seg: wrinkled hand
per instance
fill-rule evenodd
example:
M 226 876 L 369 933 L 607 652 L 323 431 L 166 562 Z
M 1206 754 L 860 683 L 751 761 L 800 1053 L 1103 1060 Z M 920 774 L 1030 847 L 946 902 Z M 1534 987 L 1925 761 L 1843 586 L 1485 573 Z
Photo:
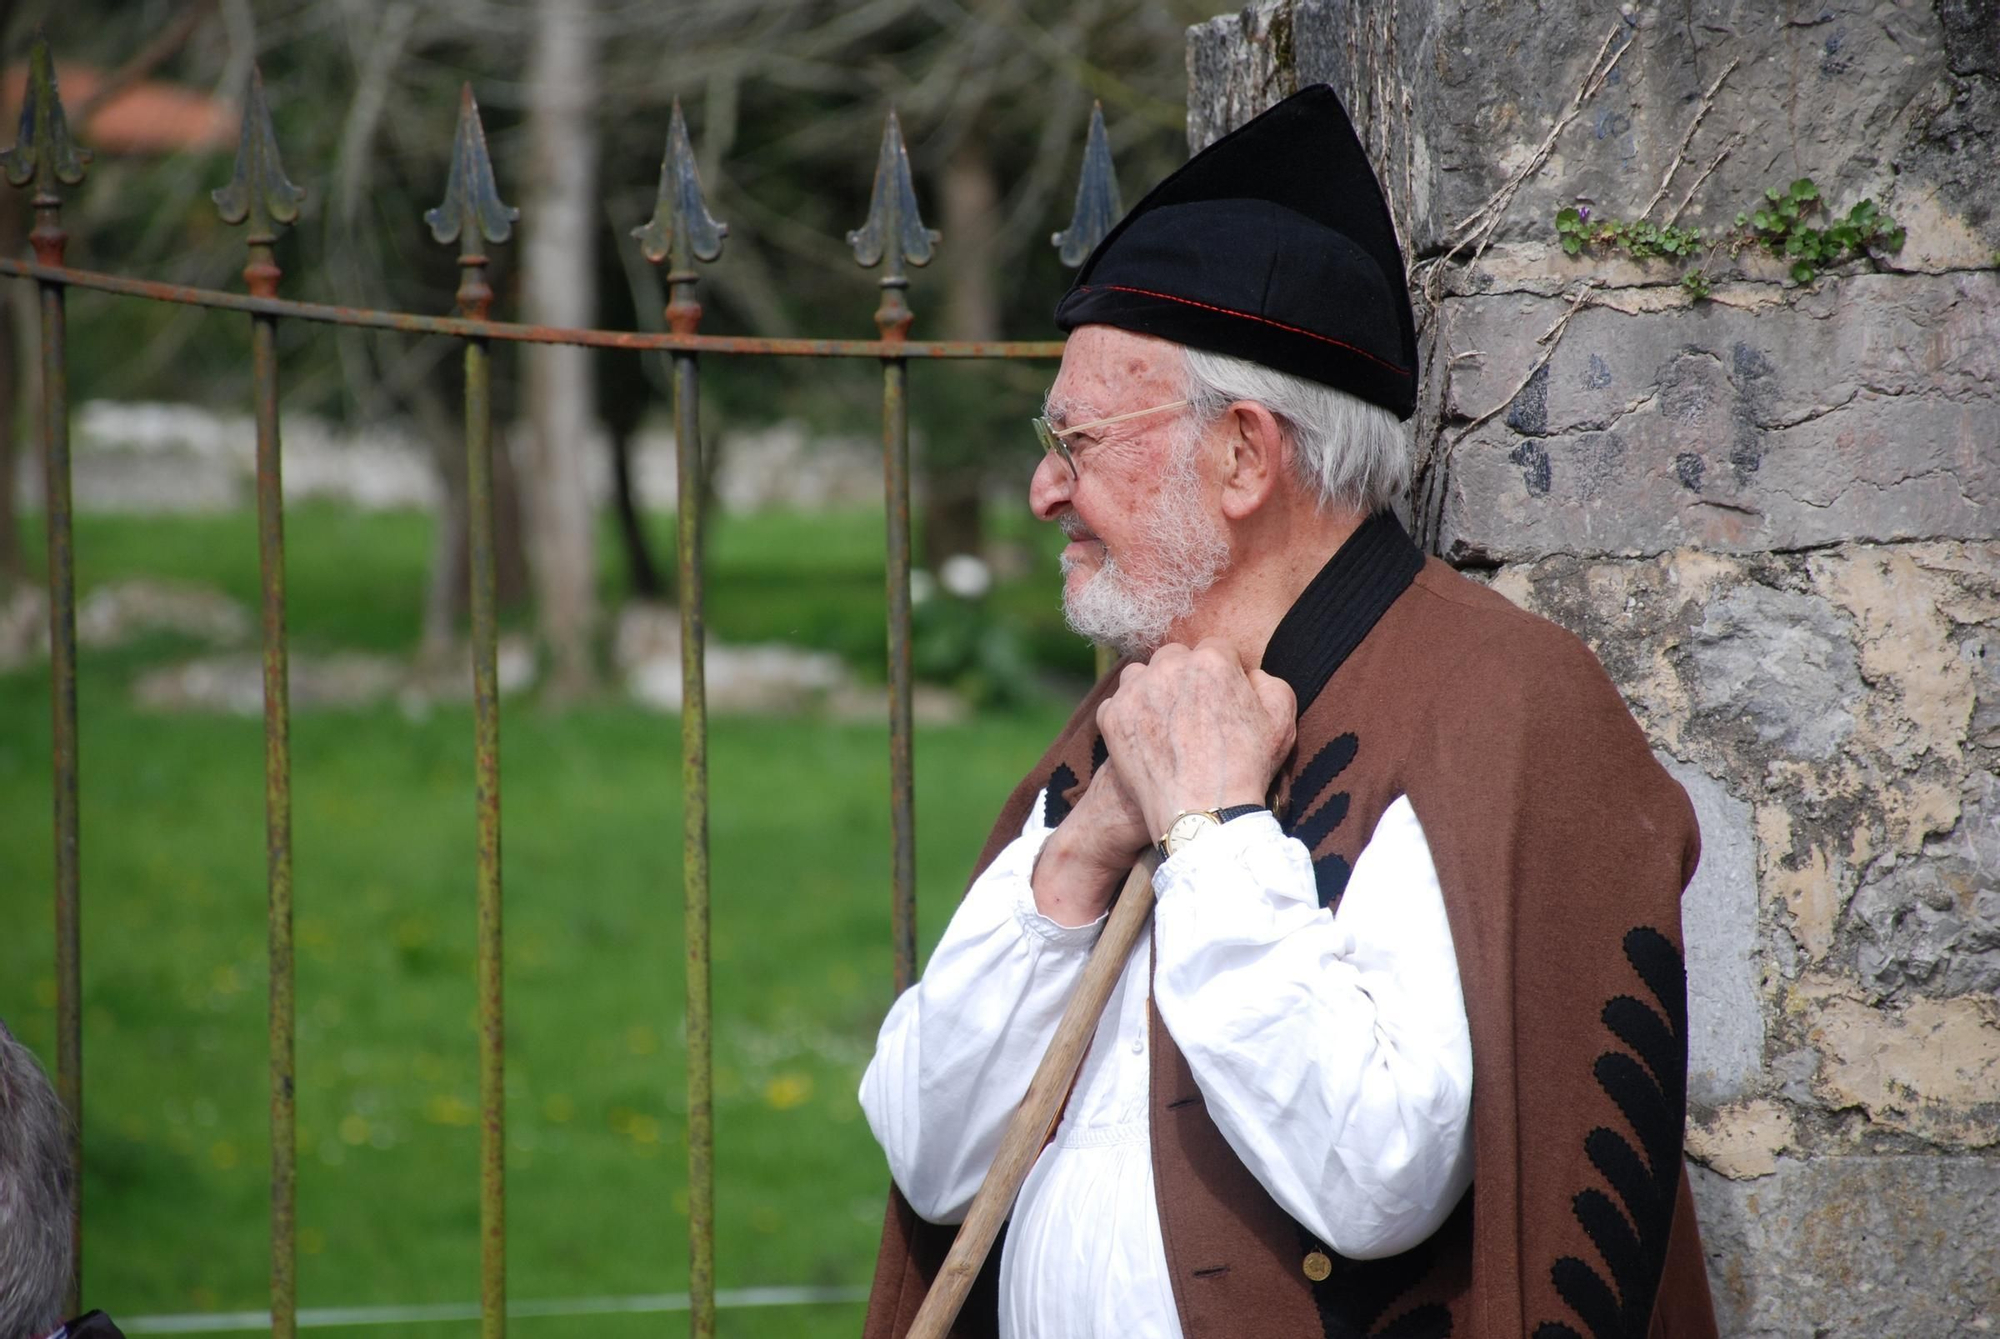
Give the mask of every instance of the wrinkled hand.
M 1147 664 L 1132 664 L 1123 671 L 1117 691 L 1098 706 L 1097 721 L 1122 783 L 1136 804 L 1150 838 L 1161 835 L 1179 812 L 1264 803 L 1271 780 L 1295 743 L 1295 698 L 1288 684 L 1258 670 L 1245 671 L 1227 644 L 1212 638 L 1191 649 L 1174 643 L 1161 647 Z
M 1044 846 L 1031 881 L 1039 911 L 1061 925 L 1086 925 L 1102 914 L 1140 853 L 1152 842 L 1142 814 L 1118 774 L 1115 763 L 1108 760 L 1095 769 L 1089 786 Z

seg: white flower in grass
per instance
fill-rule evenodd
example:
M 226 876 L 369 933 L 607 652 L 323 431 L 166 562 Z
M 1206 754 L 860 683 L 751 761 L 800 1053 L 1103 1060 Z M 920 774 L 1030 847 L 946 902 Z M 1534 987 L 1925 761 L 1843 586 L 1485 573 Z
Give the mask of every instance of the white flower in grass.
M 974 600 L 986 594 L 992 587 L 992 574 L 986 563 L 978 557 L 970 554 L 956 554 L 946 559 L 940 566 L 940 582 L 948 592 L 961 599 Z

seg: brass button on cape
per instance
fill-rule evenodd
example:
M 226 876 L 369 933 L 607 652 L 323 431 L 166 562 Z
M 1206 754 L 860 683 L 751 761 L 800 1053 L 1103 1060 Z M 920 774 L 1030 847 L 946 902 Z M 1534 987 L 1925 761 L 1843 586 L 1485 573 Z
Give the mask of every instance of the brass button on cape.
M 1302 1263 L 1303 1272 L 1311 1281 L 1318 1282 L 1326 1280 L 1332 1272 L 1331 1260 L 1325 1253 L 1315 1250 L 1306 1255 Z

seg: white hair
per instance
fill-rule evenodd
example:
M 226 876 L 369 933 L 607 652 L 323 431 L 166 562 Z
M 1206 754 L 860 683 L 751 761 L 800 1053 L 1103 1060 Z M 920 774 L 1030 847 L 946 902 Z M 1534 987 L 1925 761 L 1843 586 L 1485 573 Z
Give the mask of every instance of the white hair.
M 1263 404 L 1283 427 L 1296 476 L 1317 496 L 1320 504 L 1371 514 L 1400 502 L 1409 484 L 1410 462 L 1402 424 L 1393 412 L 1335 388 L 1227 355 L 1185 348 L 1187 397 L 1199 422 L 1214 421 L 1236 400 Z
M 33 1055 L 0 1022 L 0 1339 L 20 1339 L 45 1334 L 57 1328 L 72 1277 L 71 1226 L 74 1196 L 67 1145 L 68 1116 Z

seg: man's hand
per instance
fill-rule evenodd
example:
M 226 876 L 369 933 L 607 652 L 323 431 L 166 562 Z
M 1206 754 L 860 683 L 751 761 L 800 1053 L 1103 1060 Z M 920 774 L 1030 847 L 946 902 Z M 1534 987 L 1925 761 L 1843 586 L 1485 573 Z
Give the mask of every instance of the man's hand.
M 1264 803 L 1271 780 L 1295 743 L 1295 698 L 1288 684 L 1258 670 L 1245 671 L 1227 644 L 1212 638 L 1191 650 L 1174 643 L 1161 647 L 1146 665 L 1134 664 L 1123 670 L 1118 690 L 1099 705 L 1096 718 L 1113 763 L 1151 839 L 1163 833 L 1179 812 Z
M 1117 773 L 1116 764 L 1108 760 L 1097 768 L 1087 789 L 1044 846 L 1031 878 L 1038 911 L 1063 926 L 1087 925 L 1101 916 L 1139 855 L 1152 840 L 1140 811 Z

